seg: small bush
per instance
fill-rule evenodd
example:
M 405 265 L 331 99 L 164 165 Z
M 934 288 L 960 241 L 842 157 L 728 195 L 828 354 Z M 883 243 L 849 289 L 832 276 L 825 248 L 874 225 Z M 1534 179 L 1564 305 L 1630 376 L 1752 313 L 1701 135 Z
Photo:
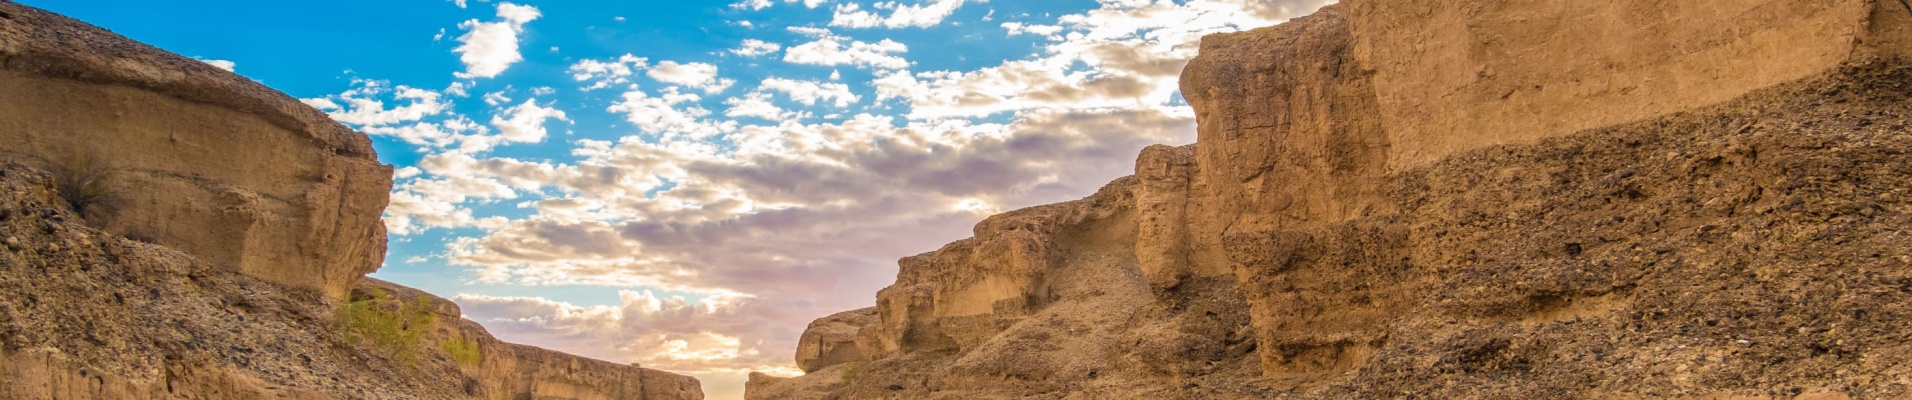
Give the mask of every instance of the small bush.
M 98 157 L 90 155 L 72 157 L 54 166 L 56 190 L 74 211 L 90 221 L 94 221 L 116 210 L 124 201 L 119 189 L 110 185 L 110 180 L 116 172 Z
M 482 355 L 479 351 L 476 342 L 468 339 L 447 339 L 441 345 L 441 349 L 453 359 L 458 364 L 464 366 L 477 366 L 482 360 Z
M 334 322 L 344 333 L 356 340 L 367 341 L 386 356 L 403 364 L 413 364 L 417 361 L 419 343 L 435 324 L 435 315 L 431 314 L 432 304 L 426 298 L 420 297 L 410 302 L 396 303 L 396 310 L 389 310 L 389 295 L 382 291 L 374 291 L 369 298 L 355 300 L 341 306 L 334 313 Z
M 845 370 L 842 373 L 842 381 L 846 384 L 850 384 L 855 382 L 859 376 L 862 363 L 858 362 L 847 363 Z

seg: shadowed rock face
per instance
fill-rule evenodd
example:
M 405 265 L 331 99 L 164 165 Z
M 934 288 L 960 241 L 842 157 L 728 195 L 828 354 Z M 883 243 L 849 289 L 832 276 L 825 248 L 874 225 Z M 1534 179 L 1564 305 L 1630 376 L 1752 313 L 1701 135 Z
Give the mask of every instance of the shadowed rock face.
M 384 258 L 386 236 L 379 218 L 392 185 L 391 168 L 377 163 L 367 137 L 282 94 L 236 75 L 40 10 L 0 0 L 0 288 L 0 385 L 0 399 L 454 399 L 702 399 L 697 379 L 498 341 L 444 298 L 364 277 Z M 65 184 L 88 176 L 99 178 L 94 186 Z
M 1890 398 L 1912 394 L 1907 347 L 1893 322 L 1912 298 L 1897 282 L 1912 276 L 1912 259 L 1897 228 L 1912 218 L 1903 153 L 1911 150 L 1912 11 L 1896 1 L 1755 0 L 1590 2 L 1485 0 L 1441 2 L 1350 0 L 1280 26 L 1208 37 L 1183 75 L 1182 90 L 1199 117 L 1199 146 L 1147 148 L 1138 159 L 1135 176 L 1118 180 L 1087 199 L 1006 213 L 978 224 L 975 237 L 902 261 L 897 283 L 878 294 L 877 317 L 857 335 L 864 358 L 807 364 L 804 378 L 753 377 L 749 394 L 760 399 L 853 398 L 1440 398 L 1839 397 Z

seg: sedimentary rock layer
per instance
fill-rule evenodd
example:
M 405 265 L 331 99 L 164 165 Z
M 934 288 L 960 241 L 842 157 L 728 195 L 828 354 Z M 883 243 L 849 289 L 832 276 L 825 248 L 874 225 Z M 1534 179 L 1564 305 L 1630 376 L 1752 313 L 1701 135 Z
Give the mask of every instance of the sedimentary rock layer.
M 1905 173 L 1911 98 L 1912 11 L 1896 1 L 1750 0 L 1588 2 L 1479 0 L 1439 2 L 1352 0 L 1280 26 L 1206 37 L 1181 86 L 1199 119 L 1199 146 L 1149 148 L 1138 159 L 1136 172 L 1084 200 L 1015 211 L 979 223 L 975 237 L 900 262 L 898 282 L 877 295 L 877 317 L 854 340 L 864 358 L 810 363 L 803 378 L 753 377 L 753 398 L 952 398 L 1036 396 L 1062 398 L 1478 397 L 1490 394 L 1524 398 L 1835 395 L 1886 397 L 1907 395 L 1905 332 L 1891 323 L 1912 297 L 1895 282 L 1912 275 L 1901 226 L 1912 209 Z
M 293 99 L 240 76 L 50 13 L 0 0 L 0 288 L 0 384 L 0 399 L 456 399 L 702 399 L 696 378 L 501 342 L 461 315 L 456 304 L 428 294 L 362 276 L 380 266 L 386 248 L 381 214 L 392 184 L 391 167 L 378 164 L 368 139 Z
M 109 231 L 148 238 L 219 266 L 283 284 L 317 290 L 337 299 L 349 291 L 360 277 L 381 265 L 386 241 L 381 216 L 391 188 L 391 168 L 377 163 L 369 139 L 290 97 L 245 78 L 198 61 L 159 50 L 59 15 L 8 2 L 0 2 L 0 156 L 29 161 L 59 169 L 104 171 L 107 187 L 139 189 L 117 190 L 113 203 L 87 211 Z

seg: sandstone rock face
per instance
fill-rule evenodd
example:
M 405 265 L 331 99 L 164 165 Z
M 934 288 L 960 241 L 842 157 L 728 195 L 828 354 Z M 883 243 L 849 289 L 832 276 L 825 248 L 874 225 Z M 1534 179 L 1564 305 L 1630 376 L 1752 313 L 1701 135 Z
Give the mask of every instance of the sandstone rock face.
M 1905 30 L 1907 10 L 1897 0 L 1712 0 L 1674 4 L 1649 0 L 1586 2 L 1500 0 L 1445 3 L 1386 1 L 1349 1 L 1347 10 L 1361 67 L 1373 71 L 1373 89 L 1387 134 L 1390 167 L 1421 166 L 1461 151 L 1504 143 L 1517 143 L 1648 118 L 1729 100 L 1757 89 L 1814 76 L 1855 58 L 1883 54 L 1906 54 L 1912 47 Z M 1213 37 L 1216 44 L 1239 40 L 1257 33 Z M 1223 56 L 1204 58 L 1205 65 L 1233 63 Z M 1208 85 L 1198 78 L 1190 85 Z
M 117 189 L 113 207 L 89 213 L 110 231 L 151 239 L 210 263 L 278 283 L 317 290 L 335 298 L 345 295 L 361 276 L 378 268 L 385 252 L 385 232 L 380 219 L 391 185 L 391 168 L 377 163 L 368 138 L 283 94 L 252 81 L 198 61 L 161 51 L 64 17 L 9 2 L 0 2 L 0 127 L 0 157 L 62 167 L 109 170 L 104 185 Z
M 409 304 L 428 304 L 436 320 L 453 322 L 434 325 L 435 329 L 422 338 L 425 345 L 466 342 L 475 345 L 475 360 L 451 360 L 466 394 L 478 398 L 500 399 L 513 398 L 594 399 L 703 399 L 702 389 L 697 379 L 671 373 L 590 359 L 534 347 L 502 342 L 494 338 L 479 324 L 459 318 L 462 314 L 456 304 L 428 293 L 369 278 L 356 292 L 354 296 L 377 296 L 372 293 L 384 293 L 383 301 L 396 308 Z
M 837 314 L 814 321 L 806 329 L 800 341 L 797 353 L 797 365 L 808 373 L 832 365 L 867 360 L 857 342 L 858 333 L 864 327 L 877 322 L 874 308 L 866 308 Z
M 392 184 L 390 167 L 377 164 L 368 138 L 277 92 L 230 73 L 137 43 L 81 22 L 0 0 L 0 288 L 0 385 L 0 399 L 635 399 L 670 400 L 703 398 L 697 379 L 498 341 L 443 298 L 362 276 L 381 264 L 386 238 L 379 218 Z
M 0 337 L 0 399 L 248 399 L 271 398 L 308 399 L 702 399 L 701 387 L 694 378 L 501 342 L 461 315 L 456 304 L 416 290 L 365 278 L 344 302 L 330 301 L 315 291 L 301 291 L 205 262 L 188 253 L 94 229 L 65 203 L 53 186 L 54 177 L 29 165 L 0 162 L 0 287 Z
M 1893 325 L 1912 298 L 1900 282 L 1912 278 L 1912 257 L 1898 228 L 1912 219 L 1905 153 L 1912 145 L 1912 9 L 1897 1 L 1749 0 L 1589 2 L 1485 0 L 1429 2 L 1350 0 L 1280 26 L 1204 38 L 1201 55 L 1185 69 L 1182 88 L 1199 119 L 1199 147 L 1151 147 L 1138 158 L 1135 176 L 1116 181 L 1088 199 L 1012 212 L 978 224 L 975 237 L 900 262 L 898 282 L 878 294 L 877 320 L 858 332 L 864 359 L 826 366 L 796 378 L 753 377 L 748 395 L 762 399 L 889 398 L 1699 398 L 1891 398 L 1912 394 L 1903 328 Z

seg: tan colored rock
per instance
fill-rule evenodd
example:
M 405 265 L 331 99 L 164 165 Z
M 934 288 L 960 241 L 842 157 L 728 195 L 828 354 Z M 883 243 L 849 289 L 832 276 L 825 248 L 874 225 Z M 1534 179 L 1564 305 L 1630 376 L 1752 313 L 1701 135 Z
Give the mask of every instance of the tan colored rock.
M 1912 48 L 1906 8 L 1896 0 L 1716 0 L 1675 3 L 1651 0 L 1585 2 L 1500 0 L 1453 3 L 1382 1 L 1350 1 L 1346 7 L 1358 49 L 1351 58 L 1373 73 L 1373 84 L 1389 146 L 1388 164 L 1395 169 L 1423 165 L 1462 151 L 1504 143 L 1519 143 L 1658 116 L 1730 100 L 1757 89 L 1815 76 L 1851 60 L 1877 55 L 1907 55 Z M 1249 33 L 1204 39 L 1218 43 L 1240 40 Z M 1214 56 L 1200 62 L 1230 62 Z
M 800 338 L 796 359 L 797 365 L 806 372 L 813 372 L 824 367 L 851 362 L 858 362 L 868 360 L 856 343 L 860 329 L 878 322 L 874 307 L 843 312 L 813 321 L 806 329 Z
M 898 282 L 878 294 L 877 321 L 859 331 L 858 345 L 872 349 L 855 380 L 824 374 L 752 381 L 751 398 L 1695 398 L 1892 397 L 1912 395 L 1912 381 L 1876 378 L 1908 375 L 1907 344 L 1891 335 L 1912 297 L 1899 279 L 1912 279 L 1898 226 L 1907 225 L 1912 179 L 1903 173 L 1912 108 L 1912 52 L 1912 9 L 1895 0 L 1747 0 L 1595 2 L 1476 0 L 1443 3 L 1358 0 L 1280 26 L 1208 37 L 1184 73 L 1182 90 L 1199 117 L 1199 146 L 1147 148 L 1135 172 L 1084 200 L 1009 212 L 978 224 L 975 237 L 900 262 Z
M 1112 183 L 1090 199 L 1018 210 L 988 218 L 975 227 L 976 237 L 947 245 L 937 251 L 900 260 L 899 283 L 879 292 L 877 310 L 881 323 L 863 345 L 885 353 L 901 349 L 928 350 L 967 350 L 985 341 L 1034 312 L 1055 296 L 1049 275 L 1070 255 L 1069 243 L 1056 241 L 1056 236 L 1088 231 L 1098 223 L 1134 207 L 1130 188 L 1135 180 L 1125 179 Z
M 457 304 L 419 291 L 372 279 L 363 279 L 347 303 L 327 300 L 315 292 L 297 290 L 211 264 L 171 248 L 111 235 L 86 225 L 52 188 L 53 175 L 19 163 L 0 162 L 0 238 L 15 238 L 17 246 L 0 248 L 0 302 L 0 400 L 53 398 L 119 400 L 163 398 L 220 399 L 286 398 L 291 399 L 630 399 L 671 400 L 703 398 L 698 381 L 690 377 L 501 342 L 472 321 L 463 320 Z
M 1138 224 L 1135 254 L 1142 273 L 1157 291 L 1170 290 L 1196 275 L 1216 275 L 1193 270 L 1198 264 L 1194 262 L 1190 240 L 1193 234 L 1187 230 L 1193 225 L 1189 219 L 1191 213 L 1198 213 L 1201 199 L 1193 196 L 1197 191 L 1192 190 L 1197 172 L 1194 146 L 1172 147 L 1157 144 L 1143 150 L 1136 163 L 1136 177 L 1138 183 L 1135 189 L 1136 205 L 1141 219 Z
M 390 167 L 377 164 L 367 139 L 295 100 L 246 79 L 51 13 L 0 0 L 0 288 L 0 373 L 0 399 L 529 399 L 702 399 L 697 379 L 498 341 L 445 299 L 363 276 L 383 259 L 386 238 L 379 218 L 392 184 Z M 95 197 L 60 182 L 101 170 L 108 196 Z
M 355 296 L 366 296 L 374 292 L 383 293 L 385 300 L 395 305 L 420 302 L 430 304 L 437 321 L 445 321 L 423 339 L 424 351 L 444 350 L 429 348 L 449 342 L 468 341 L 475 344 L 478 356 L 476 364 L 467 364 L 452 360 L 453 376 L 465 384 L 465 393 L 475 398 L 498 399 L 534 398 L 579 399 L 615 399 L 694 400 L 703 398 L 701 386 L 695 378 L 661 371 L 591 359 L 535 347 L 503 342 L 493 337 L 479 324 L 462 318 L 460 308 L 450 301 L 424 292 L 368 277 L 355 292 Z
M 391 188 L 391 167 L 378 164 L 368 138 L 285 95 L 227 71 L 141 44 L 68 18 L 6 1 L 0 9 L 0 58 L 7 60 L 0 70 L 0 156 L 56 166 L 94 162 L 111 171 L 105 183 L 116 191 L 115 205 L 101 218 L 109 231 L 148 238 L 186 252 L 208 262 L 279 283 L 318 290 L 333 298 L 343 296 L 362 275 L 379 268 L 385 251 L 385 231 L 379 219 Z

